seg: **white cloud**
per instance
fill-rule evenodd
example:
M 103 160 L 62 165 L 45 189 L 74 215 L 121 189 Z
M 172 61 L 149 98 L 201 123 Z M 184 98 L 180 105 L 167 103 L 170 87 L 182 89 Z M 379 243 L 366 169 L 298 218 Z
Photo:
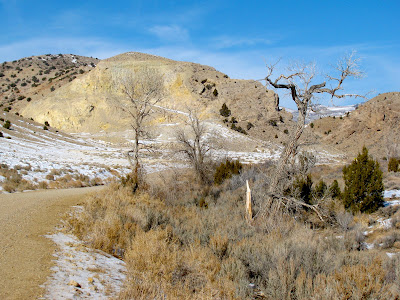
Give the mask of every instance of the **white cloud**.
M 166 25 L 164 26 L 158 25 L 151 27 L 148 31 L 153 34 L 157 36 L 159 39 L 172 42 L 174 41 L 176 42 L 185 41 L 189 40 L 189 35 L 188 30 L 176 25 Z

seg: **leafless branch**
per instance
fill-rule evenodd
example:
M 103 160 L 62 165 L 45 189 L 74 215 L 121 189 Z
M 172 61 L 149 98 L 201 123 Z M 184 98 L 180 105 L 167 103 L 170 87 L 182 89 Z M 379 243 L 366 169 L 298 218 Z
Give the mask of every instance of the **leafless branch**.
M 343 82 L 350 77 L 354 77 L 359 78 L 363 75 L 359 68 L 359 60 L 353 52 L 339 61 L 336 67 L 336 71 L 340 74 L 336 76 L 327 76 L 328 83 L 332 83 L 333 88 L 327 88 L 327 82 L 314 82 L 316 79 L 316 68 L 314 63 L 308 64 L 295 64 L 290 67 L 287 74 L 281 74 L 274 79 L 272 77 L 277 64 L 267 65 L 267 75 L 264 79 L 267 84 L 277 89 L 285 89 L 289 91 L 292 99 L 296 104 L 299 113 L 295 129 L 291 132 L 290 137 L 281 156 L 269 186 L 269 191 L 270 195 L 275 195 L 279 183 L 285 175 L 285 166 L 291 162 L 297 154 L 298 142 L 303 132 L 308 109 L 312 99 L 318 94 L 329 94 L 331 98 L 358 97 L 365 98 L 361 95 L 348 93 L 344 94 L 339 93 L 342 89 Z M 274 206 L 279 208 L 284 201 L 290 201 L 281 195 L 277 195 L 279 199 L 278 204 Z M 270 206 L 274 197 L 270 196 L 266 203 Z M 310 206 L 311 209 L 316 210 L 316 207 Z M 304 202 L 300 204 L 307 206 Z M 321 214 L 317 215 L 321 218 Z
M 133 148 L 127 152 L 127 157 L 133 170 L 134 181 L 138 182 L 139 158 L 139 151 L 143 144 L 138 141 L 142 138 L 146 137 L 148 133 L 145 127 L 145 122 L 154 112 L 156 105 L 163 99 L 164 93 L 164 80 L 162 75 L 153 68 L 143 67 L 134 71 L 128 70 L 119 70 L 114 72 L 114 87 L 124 95 L 124 99 L 117 99 L 117 106 L 128 115 L 131 121 L 130 124 L 134 133 L 134 143 Z

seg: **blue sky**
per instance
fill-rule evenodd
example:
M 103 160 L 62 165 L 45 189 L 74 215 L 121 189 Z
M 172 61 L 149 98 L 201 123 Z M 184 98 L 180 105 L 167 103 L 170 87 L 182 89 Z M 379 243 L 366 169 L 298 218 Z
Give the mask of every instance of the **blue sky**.
M 362 67 L 366 74 L 365 78 L 355 81 L 351 80 L 345 85 L 346 91 L 362 94 L 375 90 L 374 94 L 392 91 L 400 91 L 400 27 L 399 22 L 400 0 L 365 1 L 313 1 L 309 0 L 295 1 L 228 1 L 224 0 L 202 1 L 91 1 L 40 1 L 0 0 L 0 24 L 2 31 L 0 38 L 0 62 L 13 60 L 32 55 L 70 53 L 101 58 L 106 58 L 128 51 L 139 51 L 158 55 L 177 60 L 190 61 L 210 65 L 234 78 L 259 79 L 266 76 L 265 64 L 274 62 L 281 57 L 281 68 L 292 61 L 315 62 L 322 73 L 330 73 L 337 59 L 355 49 L 362 60 Z M 339 105 L 357 103 L 361 100 L 345 99 L 333 103 Z M 290 100 L 283 100 L 285 106 L 294 107 Z M 322 104 L 330 104 L 324 99 L 319 99 Z

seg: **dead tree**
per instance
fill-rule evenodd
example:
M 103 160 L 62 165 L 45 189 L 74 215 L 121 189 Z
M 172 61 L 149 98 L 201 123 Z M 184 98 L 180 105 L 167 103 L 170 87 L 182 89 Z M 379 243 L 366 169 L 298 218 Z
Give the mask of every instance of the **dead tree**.
M 116 77 L 116 84 L 125 97 L 125 99 L 118 99 L 118 107 L 130 117 L 130 124 L 133 130 L 134 136 L 134 143 L 132 148 L 126 154 L 128 160 L 132 169 L 132 179 L 134 186 L 134 192 L 137 188 L 140 180 L 139 176 L 140 162 L 139 151 L 142 145 L 140 140 L 149 136 L 144 122 L 158 109 L 155 105 L 163 99 L 164 89 L 164 80 L 162 75 L 153 68 L 144 67 L 133 71 L 127 71 L 118 73 Z
M 303 65 L 296 65 L 289 68 L 287 74 L 282 74 L 272 80 L 272 78 L 276 65 L 267 65 L 268 72 L 265 78 L 266 83 L 276 89 L 283 89 L 288 90 L 292 100 L 295 102 L 298 110 L 298 118 L 295 128 L 291 133 L 288 141 L 281 155 L 274 173 L 271 179 L 268 191 L 270 195 L 274 195 L 280 180 L 284 174 L 285 166 L 295 159 L 298 150 L 299 140 L 304 130 L 307 113 L 313 97 L 317 94 L 326 94 L 332 98 L 357 97 L 364 97 L 356 94 L 339 94 L 342 89 L 343 82 L 350 77 L 354 77 L 358 78 L 362 77 L 362 73 L 359 69 L 359 59 L 355 57 L 355 53 L 353 52 L 338 62 L 336 70 L 339 74 L 335 77 L 327 75 L 326 81 L 319 83 L 315 83 L 316 79 L 315 64 Z M 283 197 L 278 197 L 274 210 L 278 210 L 284 200 Z M 273 196 L 267 200 L 266 208 L 271 208 Z
M 179 130 L 177 133 L 177 140 L 182 148 L 180 152 L 184 154 L 189 161 L 193 168 L 196 174 L 202 183 L 204 183 L 208 180 L 206 168 L 206 156 L 210 149 L 206 144 L 203 139 L 206 132 L 206 128 L 203 122 L 200 121 L 196 113 L 192 111 L 189 111 L 187 123 L 189 125 L 191 133 L 193 137 L 191 138 L 186 134 L 184 130 Z

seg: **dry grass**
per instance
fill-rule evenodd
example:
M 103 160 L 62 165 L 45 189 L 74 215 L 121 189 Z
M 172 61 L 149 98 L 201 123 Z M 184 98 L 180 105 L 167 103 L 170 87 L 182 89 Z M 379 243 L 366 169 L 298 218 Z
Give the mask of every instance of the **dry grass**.
M 33 182 L 23 179 L 23 175 L 27 175 L 32 169 L 31 165 L 25 166 L 16 165 L 14 168 L 10 168 L 5 164 L 0 165 L 0 175 L 6 177 L 1 184 L 4 190 L 5 191 L 11 193 L 16 192 L 20 192 L 25 190 L 48 189 L 74 188 L 100 185 L 104 184 L 103 180 L 99 178 L 94 178 L 90 179 L 88 176 L 80 174 L 69 174 L 73 172 L 65 169 L 54 169 L 50 171 L 50 173 L 45 176 L 45 180 L 39 182 L 36 178 Z M 42 170 L 34 170 L 38 172 Z
M 113 183 L 102 195 L 93 195 L 86 202 L 84 212 L 71 219 L 70 223 L 76 234 L 87 241 L 93 246 L 123 258 L 127 263 L 129 273 L 125 288 L 120 295 L 120 299 L 252 299 L 256 297 L 268 299 L 394 299 L 399 296 L 400 270 L 399 259 L 390 259 L 378 250 L 366 251 L 364 245 L 363 228 L 356 224 L 350 216 L 341 214 L 341 226 L 321 228 L 317 230 L 311 229 L 305 216 L 300 223 L 288 214 L 259 219 L 251 227 L 244 218 L 244 188 L 237 177 L 218 187 L 200 188 L 190 178 L 176 172 L 149 185 L 149 191 L 134 195 L 127 189 Z

